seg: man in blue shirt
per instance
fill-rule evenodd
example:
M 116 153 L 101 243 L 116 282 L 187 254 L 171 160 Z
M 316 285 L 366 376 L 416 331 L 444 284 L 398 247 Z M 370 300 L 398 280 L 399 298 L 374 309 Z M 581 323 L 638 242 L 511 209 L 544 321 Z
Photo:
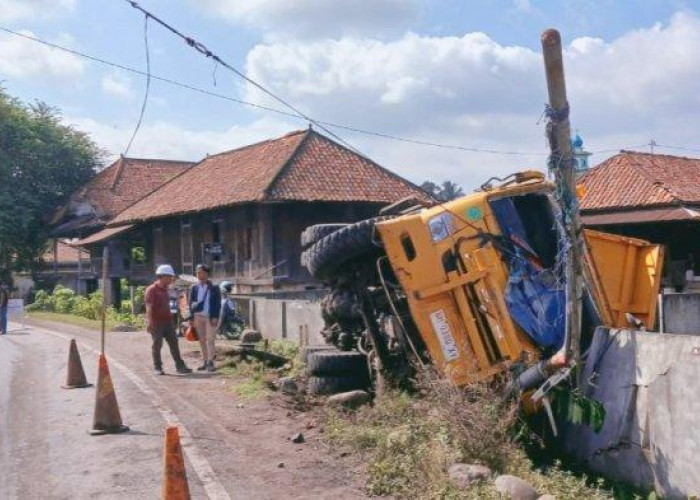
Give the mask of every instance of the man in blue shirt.
M 5 335 L 7 332 L 7 318 L 9 298 L 9 294 L 7 286 L 3 283 L 0 283 L 0 334 Z
M 189 297 L 190 310 L 193 315 L 192 322 L 198 336 L 202 353 L 203 364 L 197 368 L 200 372 L 206 370 L 211 372 L 215 371 L 214 363 L 216 334 L 221 305 L 221 297 L 219 288 L 213 285 L 209 279 L 210 271 L 208 266 L 199 263 L 196 269 L 198 284 L 191 286 Z

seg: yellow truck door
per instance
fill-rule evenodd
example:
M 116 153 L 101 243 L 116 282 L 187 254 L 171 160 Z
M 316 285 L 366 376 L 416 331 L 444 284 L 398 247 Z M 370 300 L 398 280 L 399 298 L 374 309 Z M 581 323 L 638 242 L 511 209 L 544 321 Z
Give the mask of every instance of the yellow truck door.
M 662 276 L 663 254 L 663 246 L 642 240 L 591 230 L 584 230 L 585 238 L 592 259 L 593 269 L 601 286 L 604 297 L 598 297 L 605 302 L 611 314 L 612 324 L 607 326 L 622 327 L 629 327 L 625 314 L 630 313 L 642 321 L 648 329 L 654 328 L 656 316 L 657 300 Z

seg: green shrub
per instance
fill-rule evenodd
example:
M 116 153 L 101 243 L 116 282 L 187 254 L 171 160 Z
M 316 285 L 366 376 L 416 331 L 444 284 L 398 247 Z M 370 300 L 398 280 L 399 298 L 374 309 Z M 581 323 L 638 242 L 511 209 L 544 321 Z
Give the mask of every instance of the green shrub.
M 35 293 L 34 302 L 26 306 L 26 310 L 30 312 L 33 311 L 54 311 L 54 300 L 53 296 L 44 290 L 40 290 Z
M 93 320 L 101 320 L 102 308 L 102 293 L 97 291 L 85 296 L 76 295 L 74 291 L 65 287 L 57 285 L 52 295 L 40 289 L 36 294 L 34 303 L 27 306 L 27 311 L 45 311 L 78 316 Z M 107 318 L 117 323 L 127 324 L 139 329 L 145 328 L 145 318 L 141 315 L 131 315 L 131 306 L 127 302 L 120 312 L 111 307 L 107 309 Z
M 74 291 L 61 285 L 57 285 L 53 292 L 54 304 L 54 312 L 66 314 L 72 312 L 75 304 L 75 300 L 76 296 Z

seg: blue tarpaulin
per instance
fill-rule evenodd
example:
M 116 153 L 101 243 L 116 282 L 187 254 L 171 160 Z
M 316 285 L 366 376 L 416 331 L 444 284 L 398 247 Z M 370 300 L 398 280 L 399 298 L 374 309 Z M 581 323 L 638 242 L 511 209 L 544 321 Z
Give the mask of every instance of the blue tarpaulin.
M 506 303 L 511 316 L 518 325 L 523 328 L 536 344 L 542 347 L 559 349 L 563 344 L 565 335 L 565 311 L 566 299 L 563 281 L 555 275 L 555 270 L 542 269 L 533 263 L 534 252 L 528 244 L 526 231 L 519 214 L 510 198 L 492 201 L 491 205 L 505 239 L 511 243 L 513 251 L 509 260 L 510 275 L 505 292 Z
M 566 302 L 565 291 L 549 270 L 537 271 L 531 263 L 516 252 L 516 256 L 510 261 L 510 274 L 505 294 L 506 303 L 511 316 L 528 334 L 537 345 L 544 347 L 560 348 L 563 344 L 565 333 L 565 306 Z

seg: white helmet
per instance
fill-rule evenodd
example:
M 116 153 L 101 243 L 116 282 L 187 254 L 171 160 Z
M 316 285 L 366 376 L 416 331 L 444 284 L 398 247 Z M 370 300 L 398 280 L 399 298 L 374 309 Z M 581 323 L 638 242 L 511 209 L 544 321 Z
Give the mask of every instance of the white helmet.
M 160 265 L 156 270 L 155 274 L 158 276 L 162 276 L 166 275 L 171 276 L 175 276 L 174 268 L 170 265 L 164 264 L 165 265 Z

